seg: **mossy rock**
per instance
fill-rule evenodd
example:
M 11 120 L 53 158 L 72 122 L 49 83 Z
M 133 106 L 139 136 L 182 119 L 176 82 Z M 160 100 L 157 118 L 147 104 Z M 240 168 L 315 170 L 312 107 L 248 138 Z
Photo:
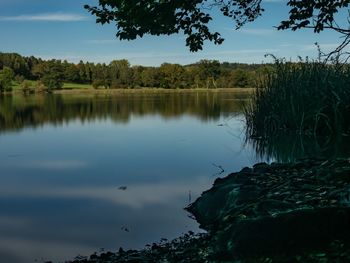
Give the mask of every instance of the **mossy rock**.
M 349 210 L 350 188 L 350 164 L 348 160 L 340 159 L 336 160 L 306 159 L 296 163 L 284 164 L 272 164 L 260 163 L 251 168 L 245 168 L 240 172 L 231 174 L 224 178 L 216 180 L 212 188 L 205 193 L 186 209 L 194 215 L 201 227 L 209 232 L 221 253 L 245 254 L 258 253 L 269 253 L 273 251 L 285 252 L 290 250 L 311 248 L 326 244 L 335 239 L 347 239 L 350 235 L 350 214 Z

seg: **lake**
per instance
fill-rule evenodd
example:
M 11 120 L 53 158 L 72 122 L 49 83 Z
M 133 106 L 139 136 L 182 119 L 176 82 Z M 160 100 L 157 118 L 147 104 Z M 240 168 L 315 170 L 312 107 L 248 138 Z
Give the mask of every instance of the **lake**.
M 247 98 L 247 94 L 228 92 L 180 92 L 136 93 L 109 95 L 65 95 L 1 96 L 0 103 L 0 256 L 3 262 L 11 263 L 47 260 L 60 261 L 71 259 L 78 255 L 89 255 L 95 251 L 125 248 L 141 248 L 150 243 L 157 242 L 162 238 L 172 239 L 190 230 L 196 232 L 200 231 L 197 224 L 183 209 L 211 186 L 215 178 L 251 165 L 259 159 L 253 148 L 245 143 L 242 110 L 243 101 Z
M 13 263 L 51 260 L 60 261 L 72 259 L 78 255 L 89 255 L 96 251 L 140 248 L 164 238 L 173 239 L 189 231 L 199 232 L 198 224 L 183 209 L 204 191 L 210 188 L 215 179 L 260 161 L 286 161 L 310 155 L 338 156 L 349 152 L 349 143 L 340 142 L 340 147 L 325 148 L 322 143 L 314 144 L 297 138 L 277 137 L 267 142 L 245 140 L 244 120 L 242 112 L 244 102 L 248 100 L 248 93 L 204 91 L 192 92 L 169 91 L 165 92 L 130 92 L 113 94 L 65 95 L 1 96 L 0 102 L 0 257 L 2 262 Z

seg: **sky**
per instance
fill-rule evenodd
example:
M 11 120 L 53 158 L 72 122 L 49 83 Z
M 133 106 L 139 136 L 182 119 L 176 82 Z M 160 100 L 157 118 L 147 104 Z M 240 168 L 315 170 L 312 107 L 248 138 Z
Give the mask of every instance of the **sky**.
M 83 8 L 84 4 L 97 5 L 99 0 L 0 0 L 0 52 L 15 52 L 25 56 L 33 55 L 45 59 L 61 59 L 76 63 L 81 60 L 85 61 L 107 63 L 116 59 L 128 59 L 131 65 L 157 66 L 165 62 L 184 64 L 194 63 L 202 59 L 214 59 L 223 62 L 258 63 L 271 61 L 271 57 L 266 59 L 265 54 L 272 54 L 280 58 L 296 60 L 298 56 L 316 58 L 317 50 L 314 44 L 317 41 L 325 52 L 334 49 L 341 41 L 338 35 L 332 32 L 324 32 L 320 34 L 315 34 L 309 30 L 302 30 L 297 32 L 287 31 L 278 31 L 274 27 L 288 17 L 287 0 L 263 0 L 264 14 L 254 22 L 246 25 L 241 30 L 236 30 L 233 21 L 217 14 L 213 13 L 214 20 L 210 23 L 211 30 L 220 32 L 225 39 L 224 43 L 218 46 L 210 43 L 204 44 L 204 50 L 196 53 L 191 53 L 185 45 L 185 36 L 182 34 L 158 37 L 154 36 L 148 36 L 132 41 L 121 41 L 115 38 L 116 29 L 114 25 L 104 25 L 96 24 L 95 19 Z

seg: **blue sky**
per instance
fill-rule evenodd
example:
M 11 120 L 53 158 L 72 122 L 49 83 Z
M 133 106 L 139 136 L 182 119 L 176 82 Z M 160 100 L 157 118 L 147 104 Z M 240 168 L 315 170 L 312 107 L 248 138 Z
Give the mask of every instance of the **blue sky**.
M 95 23 L 95 19 L 83 8 L 84 4 L 97 4 L 99 0 L 0 0 L 0 52 L 16 52 L 26 56 L 32 55 L 48 59 L 54 58 L 77 62 L 81 60 L 95 62 L 109 62 L 115 59 L 128 59 L 132 65 L 159 65 L 164 62 L 186 64 L 195 62 L 201 59 L 214 59 L 231 62 L 257 63 L 269 61 L 263 54 L 271 53 L 277 56 L 295 59 L 299 56 L 316 57 L 317 53 L 314 43 L 319 42 L 324 51 L 328 51 L 335 47 L 340 41 L 339 36 L 331 32 L 324 32 L 320 34 L 315 34 L 311 31 L 305 30 L 297 32 L 285 31 L 278 31 L 272 27 L 287 17 L 288 11 L 285 0 L 263 0 L 266 11 L 259 19 L 238 31 L 234 30 L 234 25 L 232 21 L 214 13 L 214 20 L 211 24 L 211 29 L 219 31 L 226 40 L 223 45 L 217 46 L 207 43 L 202 52 L 191 53 L 185 45 L 185 38 L 182 34 L 172 36 L 160 37 L 147 36 L 135 41 L 120 41 L 115 38 L 115 29 L 113 25 L 102 26 Z

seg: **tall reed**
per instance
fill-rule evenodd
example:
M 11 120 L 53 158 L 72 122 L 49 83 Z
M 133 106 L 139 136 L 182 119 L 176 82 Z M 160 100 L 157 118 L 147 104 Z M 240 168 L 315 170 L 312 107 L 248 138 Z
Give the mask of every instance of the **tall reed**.
M 319 136 L 320 135 L 345 135 L 350 133 L 350 65 L 337 63 L 332 64 L 310 61 L 295 63 L 287 62 L 283 60 L 276 60 L 274 70 L 269 73 L 261 79 L 257 85 L 256 91 L 250 103 L 245 106 L 245 116 L 247 128 L 247 132 L 250 137 L 266 138 L 280 132 L 284 132 Z

